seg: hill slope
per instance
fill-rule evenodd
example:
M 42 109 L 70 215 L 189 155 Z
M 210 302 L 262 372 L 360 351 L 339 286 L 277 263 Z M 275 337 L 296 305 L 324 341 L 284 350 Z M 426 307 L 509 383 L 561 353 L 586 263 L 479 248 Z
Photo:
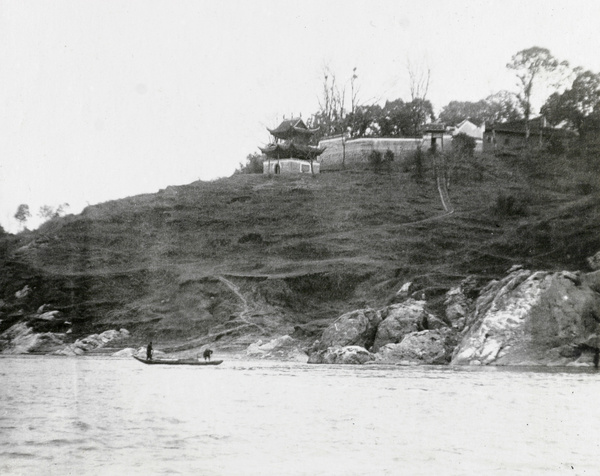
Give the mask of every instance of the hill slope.
M 318 176 L 285 176 L 239 175 L 211 182 L 199 182 L 89 207 L 80 215 L 51 220 L 38 230 L 3 239 L 0 332 L 46 303 L 62 312 L 75 337 L 112 328 L 128 328 L 139 343 L 151 337 L 162 346 L 181 349 L 217 340 L 223 345 L 242 346 L 260 338 L 287 333 L 311 339 L 328 321 L 353 308 L 384 305 L 405 281 L 414 281 L 435 311 L 444 292 L 470 274 L 483 281 L 499 277 L 516 262 L 535 269 L 584 269 L 586 257 L 600 249 L 600 196 L 591 175 L 564 169 L 564 161 L 546 157 L 537 164 L 486 155 L 478 160 L 477 171 L 454 169 L 449 194 L 454 213 L 445 212 L 431 167 L 420 182 L 400 164 L 390 173 L 378 174 L 366 169 L 327 171 Z M 33 292 L 18 300 L 14 293 L 28 284 Z M 39 330 L 56 330 L 56 324 L 37 323 Z

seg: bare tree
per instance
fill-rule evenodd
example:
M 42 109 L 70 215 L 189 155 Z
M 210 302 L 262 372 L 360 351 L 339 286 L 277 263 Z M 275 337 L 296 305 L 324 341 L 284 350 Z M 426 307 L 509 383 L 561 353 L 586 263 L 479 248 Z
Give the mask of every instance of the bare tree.
M 356 73 L 357 67 L 354 67 L 351 79 L 351 113 L 354 114 L 356 109 L 359 89 L 355 84 L 358 77 Z
M 329 66 L 325 66 L 323 70 L 322 95 L 318 100 L 319 106 L 319 112 L 313 116 L 312 125 L 320 127 L 322 135 L 327 135 L 342 132 L 341 125 L 346 113 L 345 108 L 345 98 L 346 94 L 345 85 L 340 88 L 335 73 L 331 70 Z
M 413 134 L 417 134 L 420 127 L 424 124 L 428 117 L 433 121 L 433 108 L 431 104 L 427 99 L 431 76 L 431 70 L 429 66 L 423 62 L 416 64 L 407 58 L 407 70 L 409 78 L 409 85 L 411 97 L 411 101 L 409 105 L 411 112 L 411 118 Z
M 411 98 L 413 101 L 416 99 L 426 100 L 429 88 L 431 75 L 431 70 L 429 66 L 423 63 L 419 64 L 415 64 L 409 59 L 407 59 L 407 70 L 409 78 L 409 83 Z

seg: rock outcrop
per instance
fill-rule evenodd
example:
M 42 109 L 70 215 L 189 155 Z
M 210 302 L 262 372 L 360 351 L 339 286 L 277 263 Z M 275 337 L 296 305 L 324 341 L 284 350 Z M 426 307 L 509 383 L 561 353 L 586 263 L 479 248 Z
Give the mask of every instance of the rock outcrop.
M 309 358 L 308 363 L 323 364 L 363 364 L 375 360 L 375 356 L 368 351 L 364 347 L 353 345 L 355 346 L 339 346 L 329 347 L 325 350 L 312 353 Z
M 288 335 L 286 335 L 274 339 L 264 344 L 259 339 L 259 341 L 248 346 L 246 353 L 249 357 L 264 359 L 272 359 L 290 361 L 298 361 L 305 362 L 307 357 L 306 353 L 301 350 L 301 345 L 299 342 Z
M 341 316 L 325 329 L 320 340 L 315 344 L 311 350 L 315 351 L 324 350 L 330 347 L 335 347 L 358 346 L 368 349 L 373 345 L 377 328 L 382 319 L 381 313 L 372 309 L 361 309 L 346 313 Z
M 130 357 L 139 353 L 145 352 L 145 350 L 140 351 L 140 349 L 137 349 L 129 347 L 118 351 L 110 355 L 113 357 Z
M 383 346 L 387 344 L 396 344 L 401 342 L 405 336 L 411 333 L 429 329 L 437 329 L 446 327 L 446 324 L 425 309 L 426 301 L 408 299 L 407 301 L 384 308 L 379 312 L 383 320 L 378 326 L 372 348 L 372 352 L 377 352 Z
M 493 281 L 484 288 L 476 302 L 475 311 L 468 318 L 463 336 L 454 353 L 451 363 L 455 365 L 568 365 L 577 361 L 591 363 L 594 347 L 589 343 L 594 341 L 600 321 L 600 271 L 587 274 L 567 272 L 534 272 L 523 269 L 513 269 L 508 276 L 499 281 Z
M 54 333 L 50 332 L 41 333 L 37 333 L 25 322 L 16 323 L 0 335 L 0 348 L 2 353 L 7 354 L 44 353 L 53 351 L 64 344 L 65 334 Z
M 600 251 L 594 255 L 587 258 L 587 261 L 591 269 L 597 271 L 595 270 L 600 270 Z
M 55 354 L 71 356 L 76 355 L 82 355 L 88 352 L 104 347 L 110 342 L 120 341 L 129 338 L 130 334 L 125 328 L 120 330 L 109 330 L 99 334 L 94 334 L 84 338 L 76 340 L 73 344 L 68 345 L 62 349 L 55 352 Z
M 446 294 L 444 301 L 446 321 L 454 328 L 460 331 L 464 329 L 468 315 L 472 312 L 474 305 L 474 299 L 477 295 L 477 280 L 473 277 L 468 277 L 457 286 L 450 289 Z
M 396 344 L 387 344 L 382 347 L 375 356 L 377 362 L 384 363 L 393 363 L 405 365 L 414 365 L 418 364 L 435 365 L 445 365 L 449 363 L 456 343 L 456 333 L 448 328 L 443 329 L 427 330 L 411 333 L 405 336 L 401 342 Z

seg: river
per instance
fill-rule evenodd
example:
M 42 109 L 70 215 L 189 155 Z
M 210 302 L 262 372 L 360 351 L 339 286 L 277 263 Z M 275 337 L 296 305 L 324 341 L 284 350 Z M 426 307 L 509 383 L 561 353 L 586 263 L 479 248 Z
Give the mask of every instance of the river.
M 5 475 L 285 475 L 343 475 L 598 474 L 600 457 L 600 374 L 588 369 L 526 369 L 370 366 L 318 366 L 304 364 L 230 359 L 215 367 L 188 367 L 146 366 L 131 359 L 100 357 L 69 358 L 26 356 L 0 358 L 0 474 Z

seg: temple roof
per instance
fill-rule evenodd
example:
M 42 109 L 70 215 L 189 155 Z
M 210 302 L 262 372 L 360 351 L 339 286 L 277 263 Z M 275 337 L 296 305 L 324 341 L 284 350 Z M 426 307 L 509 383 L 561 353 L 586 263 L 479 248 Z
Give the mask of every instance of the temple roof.
M 295 144 L 293 141 L 275 144 L 271 144 L 259 149 L 268 157 L 280 159 L 289 158 L 295 158 L 307 160 L 313 159 L 315 158 L 324 152 L 325 148 L 321 148 L 302 144 Z
M 306 136 L 311 135 L 319 129 L 309 129 L 300 118 L 292 118 L 294 119 L 284 120 L 276 129 L 269 129 L 267 128 L 272 135 L 277 138 L 285 140 L 291 139 L 298 136 Z

